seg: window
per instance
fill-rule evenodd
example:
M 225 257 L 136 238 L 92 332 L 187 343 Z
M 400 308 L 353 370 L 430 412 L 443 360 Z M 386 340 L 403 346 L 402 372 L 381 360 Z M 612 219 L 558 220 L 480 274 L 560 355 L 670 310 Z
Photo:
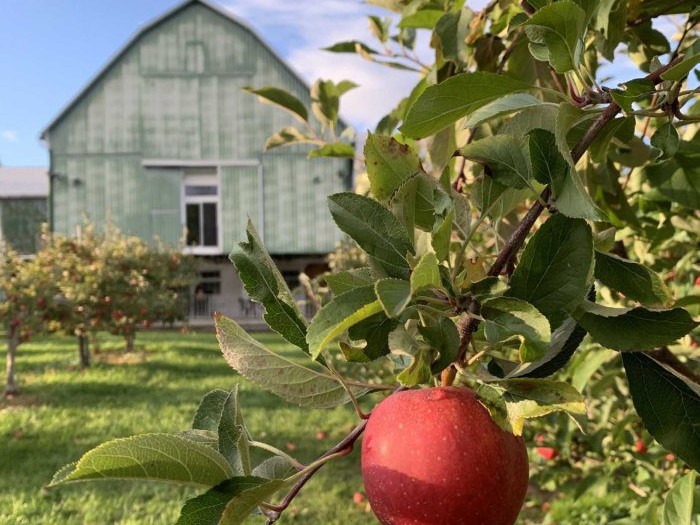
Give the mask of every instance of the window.
M 200 280 L 195 289 L 198 293 L 206 295 L 216 295 L 221 294 L 221 276 L 220 271 L 204 271 L 200 273 Z
M 188 246 L 194 248 L 195 253 L 208 250 L 214 252 L 219 246 L 218 212 L 219 208 L 219 190 L 218 179 L 213 168 L 202 170 L 189 170 L 185 172 L 184 183 L 184 216 L 187 233 L 186 240 Z

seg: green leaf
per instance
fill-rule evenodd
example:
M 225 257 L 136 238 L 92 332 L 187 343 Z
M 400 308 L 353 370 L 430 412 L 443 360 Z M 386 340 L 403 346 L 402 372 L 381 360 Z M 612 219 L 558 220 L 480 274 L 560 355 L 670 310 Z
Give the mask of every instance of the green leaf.
M 308 111 L 304 104 L 297 98 L 283 89 L 268 86 L 257 89 L 250 87 L 243 88 L 244 91 L 258 96 L 260 101 L 275 105 L 289 112 L 298 119 L 303 122 L 308 122 Z
M 557 180 L 553 183 L 554 202 L 557 210 L 567 217 L 585 219 L 596 221 L 604 220 L 605 216 L 595 204 L 586 190 L 579 174 L 571 168 L 569 168 L 565 177 Z
M 647 164 L 643 169 L 651 184 L 665 197 L 672 201 L 693 209 L 700 209 L 700 155 L 697 150 L 700 139 L 700 133 L 691 142 L 681 141 L 676 155 L 670 160 L 656 164 Z
M 428 382 L 432 377 L 431 366 L 435 352 L 417 337 L 417 330 L 415 325 L 411 325 L 407 330 L 404 325 L 399 325 L 389 334 L 389 345 L 391 352 L 405 363 L 407 362 L 407 366 L 397 375 L 397 380 L 404 386 L 409 388 L 419 384 Z
M 643 265 L 617 256 L 596 251 L 595 277 L 608 287 L 622 293 L 629 298 L 646 305 L 660 305 L 667 306 L 673 303 L 673 298 L 663 280 L 655 272 Z
M 310 323 L 307 337 L 312 358 L 317 359 L 331 341 L 342 334 L 350 327 L 360 321 L 382 311 L 382 306 L 375 295 L 374 286 L 367 286 L 349 291 L 338 296 L 322 307 Z
M 431 364 L 433 357 L 433 353 L 428 349 L 420 347 L 413 356 L 410 365 L 399 373 L 396 377 L 400 384 L 408 388 L 410 388 L 429 381 L 432 376 L 431 368 Z
M 569 0 L 563 0 L 538 10 L 528 21 L 523 24 L 527 36 L 531 42 L 537 45 L 538 52 L 535 57 L 539 60 L 546 59 L 558 73 L 564 73 L 576 69 L 580 63 L 583 50 L 583 39 L 586 28 L 586 14 L 579 6 Z
M 697 385 L 691 384 L 644 353 L 623 353 L 622 357 L 633 403 L 646 428 L 657 441 L 673 452 L 696 471 L 700 470 L 700 397 Z
M 572 310 L 585 298 L 593 270 L 593 241 L 591 229 L 586 222 L 580 219 L 572 219 L 558 214 L 550 217 L 528 242 L 520 261 L 509 283 L 511 288 L 507 295 L 524 300 L 535 306 L 549 321 L 553 329 L 557 328 L 566 316 L 566 312 Z
M 267 479 L 285 479 L 289 475 L 293 468 L 287 459 L 279 456 L 272 456 L 263 461 L 253 469 L 252 474 L 254 476 Z
M 334 143 L 326 144 L 319 148 L 310 151 L 308 155 L 309 158 L 331 157 L 336 158 L 354 158 L 355 154 L 355 150 L 354 145 L 340 142 L 336 142 Z
M 589 151 L 590 156 L 596 164 L 600 164 L 606 160 L 609 147 L 613 139 L 617 139 L 624 143 L 632 139 L 634 132 L 636 120 L 634 116 L 617 118 L 607 123 L 590 146 Z
M 663 507 L 663 520 L 666 525 L 693 525 L 694 494 L 697 476 L 697 472 L 691 471 L 676 481 L 666 495 Z
M 320 122 L 329 127 L 334 127 L 338 121 L 339 103 L 339 97 L 351 89 L 357 87 L 357 84 L 347 81 L 342 81 L 337 84 L 330 80 L 325 81 L 318 79 L 312 86 L 310 92 L 312 100 L 312 111 L 314 115 Z
M 613 99 L 623 110 L 627 114 L 631 113 L 634 109 L 632 104 L 646 98 L 651 97 L 656 90 L 655 85 L 651 80 L 641 78 L 628 81 L 621 85 L 621 89 L 611 89 L 610 93 Z
M 227 460 L 231 466 L 235 475 L 250 475 L 251 469 L 247 434 L 238 402 L 238 384 L 228 395 L 222 408 L 222 412 L 217 431 L 218 437 L 218 447 L 219 451 Z
M 486 339 L 493 344 L 497 344 L 515 338 L 522 342 L 519 351 L 521 362 L 527 362 L 536 361 L 544 356 L 548 349 L 551 339 L 549 322 L 534 306 L 518 299 L 503 297 L 496 297 L 483 301 L 481 308 L 481 314 L 485 320 L 485 331 Z
M 190 429 L 177 433 L 176 435 L 203 445 L 208 446 L 218 451 L 218 435 L 215 431 L 196 429 Z
M 435 223 L 435 208 L 433 200 L 435 182 L 423 173 L 416 173 L 402 184 L 392 196 L 389 205 L 392 212 L 404 226 L 409 237 L 413 238 L 415 226 L 429 232 Z
M 358 49 L 365 54 L 378 54 L 378 52 L 365 44 L 356 40 L 347 41 L 339 42 L 331 46 L 326 47 L 321 50 L 337 53 L 358 53 Z
M 554 134 L 549 131 L 541 129 L 534 129 L 528 133 L 528 145 L 532 175 L 537 181 L 543 184 L 548 184 L 559 183 L 563 178 L 568 176 L 568 164 L 565 158 L 562 156 L 557 147 Z
M 389 279 L 382 279 L 376 282 L 375 287 L 376 296 L 388 317 L 397 319 L 409 304 L 411 300 L 411 292 L 410 283 L 404 280 L 388 278 Z
M 235 475 L 226 459 L 217 451 L 206 445 L 192 441 L 180 436 L 165 434 L 145 434 L 106 442 L 84 454 L 71 471 L 67 468 L 62 469 L 54 476 L 49 487 L 61 483 L 90 480 L 117 479 L 160 481 L 199 486 L 211 487 Z
M 657 148 L 663 152 L 664 157 L 668 158 L 674 156 L 678 149 L 680 142 L 679 136 L 675 126 L 669 122 L 657 128 L 650 140 L 651 146 Z
M 379 201 L 384 203 L 388 201 L 406 180 L 423 169 L 417 154 L 410 146 L 397 142 L 393 137 L 386 135 L 381 135 L 369 133 L 364 148 L 365 163 L 370 183 L 372 195 Z
M 676 308 L 665 310 L 650 310 L 643 307 L 629 308 L 613 308 L 586 302 L 574 314 L 578 322 L 590 335 L 596 342 L 608 348 L 624 352 L 649 350 L 671 344 L 688 333 L 698 325 L 683 308 Z
M 437 221 L 433 231 L 432 242 L 432 246 L 439 261 L 445 261 L 449 256 L 449 251 L 452 233 L 454 209 L 450 209 L 446 216 L 441 222 Z
M 525 420 L 563 411 L 573 416 L 583 416 L 587 413 L 582 395 L 567 383 L 543 379 L 527 379 L 517 378 L 482 384 L 476 389 L 476 394 L 485 404 L 495 421 L 505 429 L 517 435 L 522 435 Z
M 269 327 L 280 334 L 288 341 L 308 353 L 308 347 L 306 341 L 306 320 L 299 310 L 284 279 L 264 247 L 251 221 L 248 221 L 247 230 L 248 243 L 242 242 L 230 253 L 230 259 L 235 266 L 247 292 L 252 299 L 261 304 L 265 308 L 264 318 Z
M 464 64 L 468 61 L 469 55 L 469 49 L 463 44 L 470 31 L 470 23 L 473 19 L 473 14 L 470 10 L 464 9 L 459 9 L 461 10 L 444 13 L 435 26 L 434 36 L 439 40 L 443 56 L 448 60 L 458 64 Z
M 301 131 L 294 127 L 286 127 L 268 138 L 264 147 L 264 152 L 277 147 L 288 146 L 299 144 L 317 143 L 318 139 Z
M 427 318 L 425 326 L 419 326 L 418 330 L 428 344 L 439 353 L 438 358 L 431 364 L 431 374 L 437 374 L 449 366 L 457 358 L 460 341 L 459 333 L 455 324 L 450 318 L 444 317 L 438 317 L 437 319 Z
M 402 18 L 398 26 L 402 28 L 416 28 L 433 29 L 440 18 L 445 14 L 443 10 L 429 9 L 423 9 L 411 15 Z
M 234 477 L 223 482 L 201 495 L 187 501 L 183 507 L 176 525 L 241 525 L 260 504 L 268 499 L 276 492 L 290 483 L 280 480 L 269 480 L 262 478 L 250 476 L 244 477 Z
M 530 94 L 522 93 L 507 95 L 492 102 L 487 104 L 473 112 L 464 124 L 464 128 L 474 128 L 493 119 L 501 117 L 529 107 L 539 106 L 544 103 Z
M 495 181 L 504 186 L 520 189 L 530 188 L 531 171 L 530 160 L 524 152 L 524 143 L 523 139 L 508 135 L 499 135 L 475 141 L 463 147 L 460 152 L 465 158 L 478 161 L 487 165 L 490 170 L 490 175 Z
M 585 125 L 587 121 L 597 116 L 597 112 L 587 112 L 582 110 L 569 102 L 562 102 L 559 106 L 556 116 L 555 128 L 554 131 L 556 143 L 562 156 L 563 156 L 574 170 L 576 164 L 571 154 L 571 147 L 572 143 L 569 142 L 569 135 L 572 135 L 572 131 L 579 129 L 579 127 Z
M 576 323 L 572 318 L 568 317 L 551 335 L 551 342 L 545 355 L 539 360 L 529 363 L 525 363 L 521 365 L 508 374 L 508 378 L 524 377 L 535 378 L 543 378 L 551 375 L 564 367 L 569 361 L 582 342 L 586 334 L 585 330 Z
M 410 268 L 407 259 L 407 254 L 415 254 L 412 242 L 405 230 L 398 221 L 389 211 L 374 200 L 352 193 L 339 193 L 329 197 L 329 209 L 338 227 L 356 241 L 359 246 L 372 257 L 377 264 L 391 277 L 402 278 L 409 278 Z
M 363 353 L 370 361 L 389 354 L 388 338 L 389 334 L 396 328 L 398 322 L 389 318 L 382 312 L 370 317 L 360 322 L 349 328 L 348 335 L 353 341 L 365 340 L 366 344 L 362 351 Z
M 421 258 L 411 274 L 410 281 L 411 293 L 414 294 L 419 291 L 426 288 L 441 288 L 442 286 L 439 269 L 439 262 L 435 253 L 431 252 L 426 252 Z
M 370 268 L 363 267 L 324 275 L 324 279 L 329 286 L 333 294 L 337 296 L 353 289 L 368 286 L 372 284 L 373 280 Z
M 217 432 L 223 409 L 230 393 L 223 390 L 213 390 L 206 394 L 201 400 L 194 417 L 191 427 L 195 429 Z
M 418 98 L 408 112 L 400 131 L 410 138 L 418 139 L 427 137 L 436 133 L 442 129 L 489 103 L 503 96 L 514 92 L 532 89 L 528 84 L 506 76 L 484 72 L 458 74 L 437 85 L 428 87 Z
M 298 364 L 273 352 L 251 337 L 234 321 L 218 314 L 215 318 L 217 336 L 223 355 L 230 366 L 242 375 L 258 386 L 300 406 L 318 408 L 328 408 L 348 403 L 350 399 L 342 385 L 332 376 Z M 366 394 L 366 389 L 362 387 L 351 387 L 356 396 Z
M 679 81 L 686 77 L 691 70 L 697 65 L 700 64 L 700 53 L 698 53 L 685 58 L 679 63 L 668 69 L 668 70 L 661 74 L 661 78 L 665 80 L 675 81 Z

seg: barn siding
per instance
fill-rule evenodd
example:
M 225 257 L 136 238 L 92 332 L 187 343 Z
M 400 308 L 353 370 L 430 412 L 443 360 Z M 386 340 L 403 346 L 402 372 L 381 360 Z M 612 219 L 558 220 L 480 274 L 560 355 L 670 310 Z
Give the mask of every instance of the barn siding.
M 274 85 L 287 89 L 310 106 L 308 88 L 248 29 L 196 1 L 142 34 L 81 98 L 47 133 L 53 157 L 53 171 L 65 176 L 55 181 L 53 190 L 55 230 L 69 232 L 82 221 L 83 211 L 100 226 L 110 219 L 127 232 L 149 238 L 155 233 L 169 242 L 176 242 L 182 232 L 179 185 L 182 179 L 170 171 L 155 172 L 142 168 L 144 159 L 164 159 L 172 161 L 220 163 L 224 253 L 242 238 L 248 215 L 257 223 L 262 215 L 265 223 L 257 225 L 272 253 L 322 253 L 330 250 L 339 236 L 325 206 L 325 194 L 345 190 L 350 165 L 345 161 L 330 159 L 307 160 L 305 148 L 294 148 L 263 154 L 262 147 L 269 134 L 297 122 L 282 110 L 261 103 L 241 89 L 246 86 Z M 264 202 L 260 202 L 258 168 L 229 166 L 240 161 L 257 161 L 261 164 L 264 181 Z

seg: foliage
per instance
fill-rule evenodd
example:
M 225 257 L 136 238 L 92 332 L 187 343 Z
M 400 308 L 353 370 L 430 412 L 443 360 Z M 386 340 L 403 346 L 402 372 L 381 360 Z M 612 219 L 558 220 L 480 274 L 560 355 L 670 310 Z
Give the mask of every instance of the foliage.
M 78 337 L 81 365 L 89 366 L 88 336 L 103 330 L 126 337 L 127 349 L 133 349 L 134 336 L 139 327 L 147 327 L 156 322 L 170 323 L 184 319 L 183 299 L 195 275 L 196 263 L 194 259 L 163 245 L 150 245 L 145 241 L 132 236 L 126 236 L 110 225 L 101 234 L 88 222 L 73 237 L 43 230 L 41 249 L 30 258 L 21 258 L 9 247 L 4 247 L 0 261 L 0 286 L 4 299 L 0 306 L 0 319 L 7 325 L 8 345 L 8 378 L 6 390 L 11 393 L 18 391 L 10 369 L 10 361 L 14 362 L 16 346 L 38 333 L 61 331 Z
M 179 522 L 227 525 L 241 524 L 255 507 L 271 524 L 277 521 L 312 475 L 329 460 L 348 453 L 366 427 L 361 403 L 372 407 L 378 399 L 357 399 L 384 390 L 456 384 L 472 387 L 500 425 L 519 435 L 529 419 L 563 413 L 584 427 L 585 399 L 580 392 L 590 376 L 620 352 L 613 374 L 650 435 L 693 469 L 699 470 L 700 387 L 697 382 L 697 356 L 678 353 L 694 339 L 698 301 L 690 287 L 697 283 L 698 167 L 697 90 L 688 87 L 687 77 L 697 63 L 696 25 L 698 13 L 689 2 L 495 1 L 477 14 L 458 0 L 428 1 L 374 0 L 397 14 L 398 20 L 369 17 L 381 51 L 359 42 L 344 42 L 328 49 L 420 72 L 416 88 L 368 136 L 363 154 L 371 194 L 342 193 L 328 197 L 329 210 L 339 228 L 365 252 L 367 266 L 338 272 L 326 278 L 332 295 L 308 324 L 250 224 L 247 239 L 231 256 L 251 297 L 263 305 L 267 324 L 298 349 L 306 364 L 290 363 L 251 338 L 231 319 L 217 317 L 217 335 L 228 364 L 260 387 L 307 408 L 353 403 L 361 421 L 347 436 L 315 461 L 305 465 L 275 447 L 253 440 L 243 421 L 234 390 L 227 395 L 227 407 L 213 413 L 213 425 L 204 435 L 195 428 L 177 436 L 189 441 L 172 454 L 173 437 L 149 444 L 168 458 L 154 471 L 147 457 L 127 466 L 100 451 L 123 447 L 124 442 L 107 442 L 57 474 L 54 485 L 89 476 L 119 477 L 123 468 L 143 479 L 182 481 L 182 471 L 197 472 L 202 456 L 187 452 L 208 445 L 219 462 L 228 461 L 227 479 L 206 480 L 207 492 L 185 503 Z M 356 84 L 319 81 L 311 88 L 311 112 L 290 95 L 270 87 L 248 90 L 294 114 L 304 128 L 287 128 L 271 139 L 267 146 L 310 143 L 319 146 L 310 155 L 351 155 L 349 147 L 335 136 L 340 97 Z M 656 522 L 691 522 L 693 474 L 670 489 Z M 641 70 L 618 89 L 601 85 L 600 61 L 621 46 Z M 257 445 L 273 453 L 297 471 L 271 480 L 252 476 L 252 466 L 242 459 Z M 606 439 L 618 439 L 635 414 L 628 405 L 620 428 L 608 429 L 605 422 L 615 399 L 604 391 L 586 397 L 604 419 L 597 421 L 603 461 Z M 650 20 L 671 12 L 685 15 L 686 23 L 674 47 L 653 27 Z M 424 65 L 413 51 L 416 30 L 429 30 L 436 61 Z M 571 443 L 563 458 L 578 460 L 575 435 L 566 418 L 550 431 Z M 603 505 L 621 519 L 648 519 L 657 510 L 618 516 L 614 496 Z M 598 345 L 582 364 L 578 348 L 587 333 Z M 671 486 L 671 479 L 654 480 L 651 488 L 659 494 Z M 541 456 L 555 459 L 554 447 L 541 447 Z M 366 370 L 393 369 L 389 378 Z M 277 490 L 285 494 L 277 504 L 270 503 Z

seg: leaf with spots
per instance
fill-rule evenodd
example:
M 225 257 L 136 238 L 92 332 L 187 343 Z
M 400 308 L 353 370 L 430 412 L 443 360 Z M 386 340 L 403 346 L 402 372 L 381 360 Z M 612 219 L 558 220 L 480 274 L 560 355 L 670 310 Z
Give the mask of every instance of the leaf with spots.
M 525 419 L 540 417 L 556 412 L 565 412 L 576 420 L 587 413 L 583 396 L 568 383 L 542 379 L 518 378 L 489 383 L 483 383 L 477 388 L 476 393 L 489 410 L 495 421 L 504 429 L 518 435 L 522 434 Z

